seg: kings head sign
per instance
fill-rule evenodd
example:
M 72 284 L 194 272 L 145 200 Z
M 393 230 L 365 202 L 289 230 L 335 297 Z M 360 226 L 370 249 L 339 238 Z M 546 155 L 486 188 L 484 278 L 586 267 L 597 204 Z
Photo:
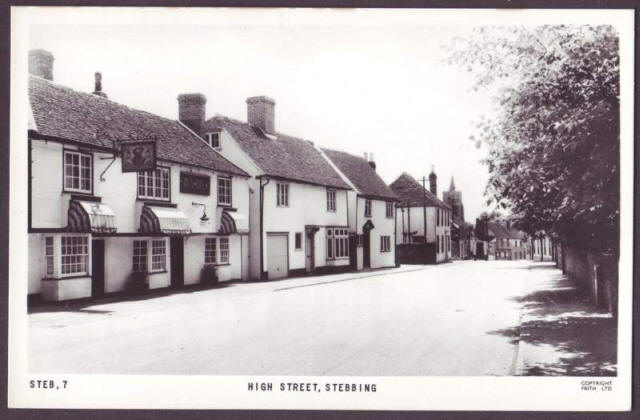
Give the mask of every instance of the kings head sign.
M 122 163 L 122 172 L 133 172 L 150 171 L 156 169 L 156 146 L 155 141 L 134 141 L 130 142 L 125 142 L 121 143 Z
M 210 196 L 210 177 L 205 175 L 200 175 L 184 172 L 180 172 L 180 192 L 185 193 Z

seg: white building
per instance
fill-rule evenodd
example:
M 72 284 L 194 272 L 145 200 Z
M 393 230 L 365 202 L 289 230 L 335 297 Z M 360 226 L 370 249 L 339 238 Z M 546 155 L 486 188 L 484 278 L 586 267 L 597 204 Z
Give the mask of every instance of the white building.
M 247 99 L 248 123 L 217 115 L 205 121 L 205 100 L 195 100 L 181 115 L 181 120 L 189 124 L 203 136 L 220 154 L 236 164 L 250 175 L 250 227 L 249 243 L 250 278 L 255 279 L 274 279 L 314 272 L 331 272 L 350 269 L 349 224 L 347 193 L 350 187 L 323 157 L 310 141 L 275 132 L 275 102 L 269 98 L 261 96 Z M 204 99 L 196 94 L 191 97 Z
M 551 238 L 547 235 L 541 235 L 543 236 L 536 237 L 532 239 L 533 261 L 553 261 L 553 242 Z
M 217 267 L 218 280 L 248 279 L 249 186 L 247 173 L 223 157 L 182 123 L 130 108 L 107 99 L 101 88 L 100 76 L 96 73 L 96 89 L 93 94 L 78 92 L 52 82 L 53 57 L 45 50 L 30 51 L 29 98 L 32 116 L 28 133 L 29 149 L 29 269 L 28 292 L 48 301 L 75 299 L 141 288 L 177 287 L 200 282 L 206 267 Z M 148 172 L 122 172 L 121 140 L 152 139 L 156 145 L 157 168 Z
M 396 265 L 395 252 L 395 219 L 396 215 L 395 206 L 397 199 L 393 192 L 376 173 L 375 164 L 370 158 L 364 159 L 344 152 L 326 149 L 321 150 L 344 179 L 351 187 L 353 191 L 348 191 L 349 229 L 351 233 L 351 265 L 354 269 L 390 267 Z
M 429 177 L 430 189 L 425 188 L 417 181 L 407 173 L 403 173 L 389 186 L 398 198 L 396 224 L 396 245 L 426 243 L 428 247 L 427 262 L 445 262 L 451 258 L 451 207 L 437 197 L 437 176 L 432 172 Z

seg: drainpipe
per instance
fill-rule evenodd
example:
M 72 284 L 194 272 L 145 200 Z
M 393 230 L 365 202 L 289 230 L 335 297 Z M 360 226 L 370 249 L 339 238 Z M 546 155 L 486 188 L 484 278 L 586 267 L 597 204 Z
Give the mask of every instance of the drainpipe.
M 397 253 L 397 204 L 394 200 L 393 206 L 394 210 L 394 236 L 393 240 L 394 258 L 394 263 L 397 268 L 399 266 L 398 262 Z M 404 230 L 404 219 L 403 221 L 403 232 Z
M 264 254 L 263 250 L 264 246 L 264 239 L 263 216 L 264 210 L 263 212 L 264 206 L 264 187 L 269 184 L 270 180 L 269 178 L 266 178 L 266 183 L 262 184 L 262 178 L 259 179 L 260 185 L 260 280 L 266 280 L 267 278 L 264 272 Z
M 408 236 L 408 243 L 412 243 L 411 227 L 410 220 L 410 212 L 409 201 L 407 201 L 407 212 Z

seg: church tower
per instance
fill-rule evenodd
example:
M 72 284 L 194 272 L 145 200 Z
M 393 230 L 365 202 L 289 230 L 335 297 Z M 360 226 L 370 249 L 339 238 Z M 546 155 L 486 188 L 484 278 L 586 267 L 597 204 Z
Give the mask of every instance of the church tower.
M 452 210 L 452 218 L 454 222 L 459 225 L 464 221 L 464 207 L 462 203 L 462 199 L 461 192 L 456 190 L 454 180 L 452 175 L 449 190 L 443 192 L 443 201 L 451 206 Z

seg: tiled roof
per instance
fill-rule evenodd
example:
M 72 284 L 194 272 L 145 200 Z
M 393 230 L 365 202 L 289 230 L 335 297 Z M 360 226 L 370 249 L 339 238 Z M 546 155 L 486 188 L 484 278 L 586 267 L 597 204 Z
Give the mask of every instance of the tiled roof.
M 385 183 L 365 159 L 345 152 L 337 151 L 323 148 L 322 150 L 333 163 L 350 181 L 359 191 L 361 195 L 368 196 L 375 198 L 389 199 L 393 200 L 397 199 L 396 195 Z
M 223 172 L 245 176 L 249 175 L 223 157 L 203 142 L 200 138 L 176 121 L 168 119 L 146 112 L 133 109 L 96 95 L 75 91 L 38 77 L 30 76 L 29 83 L 29 97 L 35 124 L 39 134 L 83 143 L 89 145 L 112 148 L 113 144 L 109 139 L 125 139 L 133 137 L 157 137 L 157 159 L 204 167 Z
M 497 237 L 507 238 L 514 239 L 525 239 L 526 235 L 522 232 L 515 229 L 509 229 L 505 226 L 497 222 L 488 222 L 488 227 L 491 231 L 490 235 Z
M 274 139 L 264 135 L 259 130 L 247 123 L 221 116 L 216 116 L 206 121 L 203 130 L 206 131 L 219 129 L 223 128 L 230 133 L 240 146 L 259 167 L 268 176 L 319 185 L 345 189 L 351 189 L 325 159 L 310 141 L 277 133 Z
M 403 206 L 415 207 L 416 206 L 423 206 L 423 201 L 426 197 L 426 205 L 430 207 L 435 207 L 450 208 L 450 206 L 439 199 L 426 188 L 423 189 L 422 185 L 410 175 L 406 173 L 402 173 L 390 186 L 391 190 L 395 193 L 399 200 L 398 205 Z

